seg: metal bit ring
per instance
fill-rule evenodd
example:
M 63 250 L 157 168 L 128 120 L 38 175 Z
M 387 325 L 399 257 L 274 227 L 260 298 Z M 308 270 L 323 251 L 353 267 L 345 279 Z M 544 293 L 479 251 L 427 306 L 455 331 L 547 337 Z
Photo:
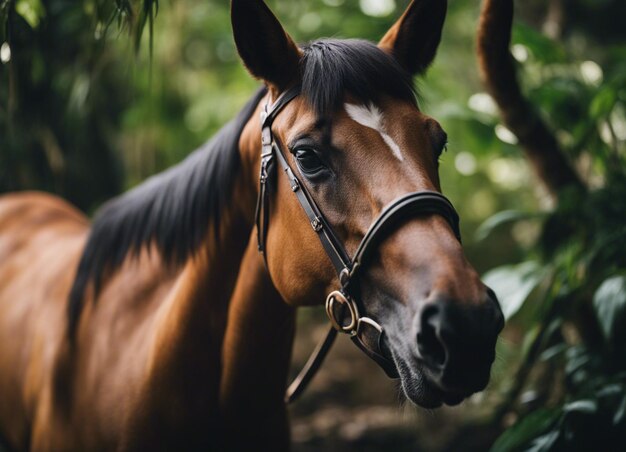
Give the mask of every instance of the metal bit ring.
M 358 325 L 359 317 L 358 311 L 355 303 L 347 298 L 342 292 L 336 290 L 329 294 L 326 300 L 326 312 L 332 325 L 337 331 L 350 334 L 356 331 Z M 337 319 L 335 315 L 335 302 L 346 305 L 351 316 L 349 324 L 344 326 L 341 321 L 341 319 Z

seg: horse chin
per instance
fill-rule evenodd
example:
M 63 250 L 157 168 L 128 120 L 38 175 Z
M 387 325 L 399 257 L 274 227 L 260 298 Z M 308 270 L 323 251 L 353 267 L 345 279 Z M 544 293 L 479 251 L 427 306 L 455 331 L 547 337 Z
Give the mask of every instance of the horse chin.
M 441 407 L 443 405 L 454 406 L 459 404 L 467 397 L 461 394 L 442 390 L 429 381 L 428 377 L 421 369 L 417 362 L 409 364 L 401 358 L 394 356 L 394 360 L 399 374 L 402 391 L 407 399 L 413 404 L 426 409 L 433 409 Z

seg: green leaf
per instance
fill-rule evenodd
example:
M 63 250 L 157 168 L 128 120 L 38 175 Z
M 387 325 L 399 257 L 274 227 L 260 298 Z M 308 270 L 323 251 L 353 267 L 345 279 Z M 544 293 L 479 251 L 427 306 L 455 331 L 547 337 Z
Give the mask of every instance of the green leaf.
M 585 400 L 578 400 L 564 405 L 563 409 L 564 413 L 578 412 L 592 414 L 596 412 L 598 407 L 596 400 L 587 399 Z
M 501 225 L 535 217 L 538 215 L 514 210 L 506 210 L 497 213 L 485 220 L 478 228 L 475 235 L 476 240 L 483 240 L 492 233 L 494 229 Z
M 539 335 L 541 328 L 539 324 L 535 323 L 535 324 L 529 327 L 526 331 L 523 338 L 521 346 L 521 352 L 520 356 L 523 358 L 527 357 L 533 344 L 537 339 Z
M 542 280 L 543 276 L 542 266 L 533 261 L 530 261 L 519 264 L 499 267 L 488 272 L 484 276 L 484 282 L 493 289 L 497 296 L 503 311 L 504 316 L 507 320 L 517 313 L 530 294 Z
M 593 298 L 593 305 L 602 331 L 606 339 L 610 340 L 613 335 L 617 321 L 623 314 L 626 307 L 626 276 L 619 275 L 609 278 L 604 281 L 596 291 Z
M 584 377 L 586 374 L 585 369 L 591 361 L 591 357 L 586 348 L 579 346 L 575 346 L 567 349 L 566 352 L 567 362 L 564 370 L 566 374 L 569 378 L 574 378 L 576 373 L 582 372 Z
M 546 452 L 551 451 L 555 443 L 558 439 L 560 435 L 560 430 L 554 430 L 537 438 L 533 441 L 531 447 L 525 452 Z
M 491 452 L 503 452 L 516 451 L 530 443 L 530 441 L 547 431 L 555 422 L 561 414 L 561 410 L 557 408 L 553 409 L 541 408 L 522 418 L 515 424 L 504 432 L 496 441 L 491 448 Z
M 551 39 L 529 26 L 519 23 L 515 23 L 512 32 L 512 44 L 522 44 L 527 47 L 538 61 L 545 63 L 557 63 L 565 61 L 566 55 L 563 47 L 561 43 Z
M 0 0 L 0 43 L 3 43 L 7 41 L 7 27 L 10 5 L 11 7 L 11 2 L 7 0 Z
M 593 119 L 597 119 L 608 116 L 613 109 L 617 100 L 617 92 L 616 88 L 610 85 L 608 85 L 601 88 L 591 101 L 590 108 L 590 114 Z
M 149 52 L 150 58 L 152 58 L 153 52 L 153 47 L 154 19 L 158 11 L 158 0 L 142 0 L 142 5 L 138 17 L 136 27 L 134 34 L 135 52 L 138 52 L 144 30 L 147 24 L 148 25 L 149 43 Z
M 563 343 L 559 343 L 543 351 L 539 357 L 539 361 L 549 361 L 558 356 L 564 353 L 567 348 L 567 344 Z
M 40 0 L 18 0 L 15 5 L 15 10 L 33 29 L 37 28 L 41 20 L 45 15 L 45 10 L 43 5 Z
M 626 394 L 622 399 L 620 404 L 614 415 L 613 420 L 613 425 L 617 425 L 622 422 L 625 416 L 626 412 Z

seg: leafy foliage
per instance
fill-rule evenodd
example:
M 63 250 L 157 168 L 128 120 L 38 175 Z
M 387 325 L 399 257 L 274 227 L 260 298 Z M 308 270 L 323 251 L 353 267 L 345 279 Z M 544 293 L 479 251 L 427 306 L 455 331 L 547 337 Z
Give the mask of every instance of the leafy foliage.
M 502 287 L 504 307 L 510 315 L 533 306 L 530 315 L 512 317 L 513 327 L 524 328 L 535 353 L 526 355 L 523 367 L 530 370 L 520 373 L 516 390 L 524 386 L 532 393 L 544 396 L 531 407 L 512 403 L 506 410 L 515 412 L 520 419 L 493 444 L 492 451 L 533 450 L 588 450 L 605 445 L 616 451 L 626 448 L 626 427 L 624 412 L 626 408 L 626 273 L 626 153 L 622 137 L 626 102 L 625 65 L 608 62 L 603 69 L 591 62 L 579 62 L 565 51 L 563 44 L 536 37 L 536 31 L 518 27 L 517 45 L 526 45 L 533 57 L 523 69 L 531 72 L 525 79 L 530 97 L 541 107 L 572 158 L 584 172 L 590 191 L 565 190 L 561 193 L 556 205 L 541 221 L 541 233 L 527 254 L 532 259 L 524 264 L 497 268 L 485 275 L 495 287 Z M 485 223 L 484 230 L 489 231 L 504 218 L 519 222 L 516 216 L 499 214 Z M 544 334 L 537 334 L 537 327 L 542 326 Z
M 596 314 L 601 328 L 606 340 L 610 341 L 617 331 L 618 326 L 624 323 L 624 315 L 626 312 L 626 277 L 622 276 L 615 276 L 607 279 L 603 282 L 594 294 L 593 302 Z
M 542 279 L 544 269 L 534 261 L 530 261 L 519 264 L 508 266 L 502 266 L 487 272 L 484 276 L 484 282 L 496 292 L 506 320 L 508 320 L 516 314 L 530 294 L 537 286 Z
M 525 19 L 516 23 L 512 40 L 526 95 L 540 110 L 590 188 L 588 192 L 565 192 L 551 207 L 533 179 L 515 140 L 504 135 L 496 107 L 479 85 L 474 52 L 474 36 L 479 4 L 471 0 L 449 1 L 449 12 L 438 57 L 423 81 L 421 108 L 440 122 L 450 137 L 449 152 L 443 155 L 440 168 L 443 190 L 459 208 L 468 258 L 480 270 L 499 295 L 509 322 L 500 350 L 493 384 L 484 404 L 491 409 L 494 397 L 504 392 L 502 414 L 518 421 L 495 443 L 494 450 L 578 450 L 602 437 L 620 444 L 626 416 L 625 378 L 626 172 L 626 49 L 620 20 L 624 0 L 568 1 L 561 37 L 553 40 L 540 31 L 546 19 L 545 2 L 516 2 Z M 107 198 L 182 159 L 236 113 L 258 85 L 239 64 L 231 36 L 228 2 L 224 0 L 193 0 L 159 3 L 155 0 L 0 0 L 0 43 L 10 45 L 10 63 L 0 63 L 0 190 L 41 189 L 61 194 L 89 212 Z M 376 1 L 342 0 L 305 1 L 271 0 L 267 2 L 299 43 L 323 36 L 379 39 L 409 1 L 384 1 L 385 9 L 371 10 Z
M 624 248 L 626 233 L 623 214 L 626 210 L 626 186 L 622 183 L 614 183 L 581 198 L 575 195 L 576 202 L 562 202 L 545 222 L 539 248 L 543 253 L 542 270 L 533 274 L 550 275 L 548 293 L 558 293 L 554 299 L 540 299 L 544 303 L 550 301 L 556 308 L 539 310 L 537 315 L 526 322 L 530 331 L 534 333 L 533 325 L 551 323 L 560 326 L 553 334 L 552 347 L 533 362 L 538 366 L 548 361 L 564 372 L 564 380 L 552 379 L 550 391 L 556 392 L 558 400 L 551 409 L 535 411 L 523 417 L 497 441 L 493 450 L 519 450 L 522 445 L 530 450 L 588 450 L 601 439 L 601 443 L 626 446 L 626 433 L 624 422 L 624 405 L 626 401 L 626 335 L 623 327 L 626 321 L 626 298 Z M 489 272 L 498 284 L 510 284 L 528 275 L 529 266 L 525 263 L 516 276 L 511 274 L 515 266 Z M 528 286 L 521 285 L 515 296 L 529 295 Z M 516 310 L 521 308 L 519 298 L 511 302 Z M 525 300 L 527 304 L 537 303 L 537 299 L 530 297 Z M 545 381 L 534 381 L 535 386 L 546 385 Z
M 122 184 L 118 146 L 109 132 L 120 127 L 119 119 L 128 102 L 128 87 L 111 54 L 111 49 L 103 45 L 110 25 L 115 22 L 120 30 L 129 29 L 137 49 L 146 23 L 151 30 L 157 4 L 156 0 L 143 0 L 132 6 L 128 0 L 75 2 L 67 0 L 54 0 L 46 2 L 39 0 L 0 1 L 0 43 L 10 59 L 0 74 L 0 127 L 3 137 L 0 143 L 0 191 L 15 190 L 24 187 L 58 192 L 84 209 L 91 210 L 94 206 L 120 191 Z

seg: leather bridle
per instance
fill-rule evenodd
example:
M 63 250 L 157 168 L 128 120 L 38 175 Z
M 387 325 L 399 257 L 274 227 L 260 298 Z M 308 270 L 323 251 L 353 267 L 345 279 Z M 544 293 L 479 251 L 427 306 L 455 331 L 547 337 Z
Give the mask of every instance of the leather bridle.
M 296 86 L 286 91 L 271 105 L 267 102 L 261 115 L 262 145 L 260 172 L 260 184 L 255 215 L 257 231 L 258 248 L 266 261 L 266 236 L 269 224 L 269 204 L 270 196 L 268 185 L 275 158 L 287 177 L 291 187 L 336 271 L 341 287 L 328 295 L 325 304 L 331 327 L 287 391 L 286 401 L 291 402 L 300 395 L 319 367 L 332 344 L 338 332 L 348 334 L 355 344 L 381 367 L 390 378 L 398 378 L 396 366 L 381 348 L 384 331 L 380 324 L 368 316 L 359 294 L 358 279 L 368 257 L 384 235 L 401 220 L 418 215 L 429 214 L 439 214 L 447 221 L 460 242 L 459 217 L 449 200 L 439 193 L 431 191 L 412 192 L 400 197 L 384 208 L 371 225 L 361 241 L 354 256 L 350 257 L 312 197 L 293 172 L 271 130 L 273 122 L 282 109 L 300 93 L 300 87 Z

